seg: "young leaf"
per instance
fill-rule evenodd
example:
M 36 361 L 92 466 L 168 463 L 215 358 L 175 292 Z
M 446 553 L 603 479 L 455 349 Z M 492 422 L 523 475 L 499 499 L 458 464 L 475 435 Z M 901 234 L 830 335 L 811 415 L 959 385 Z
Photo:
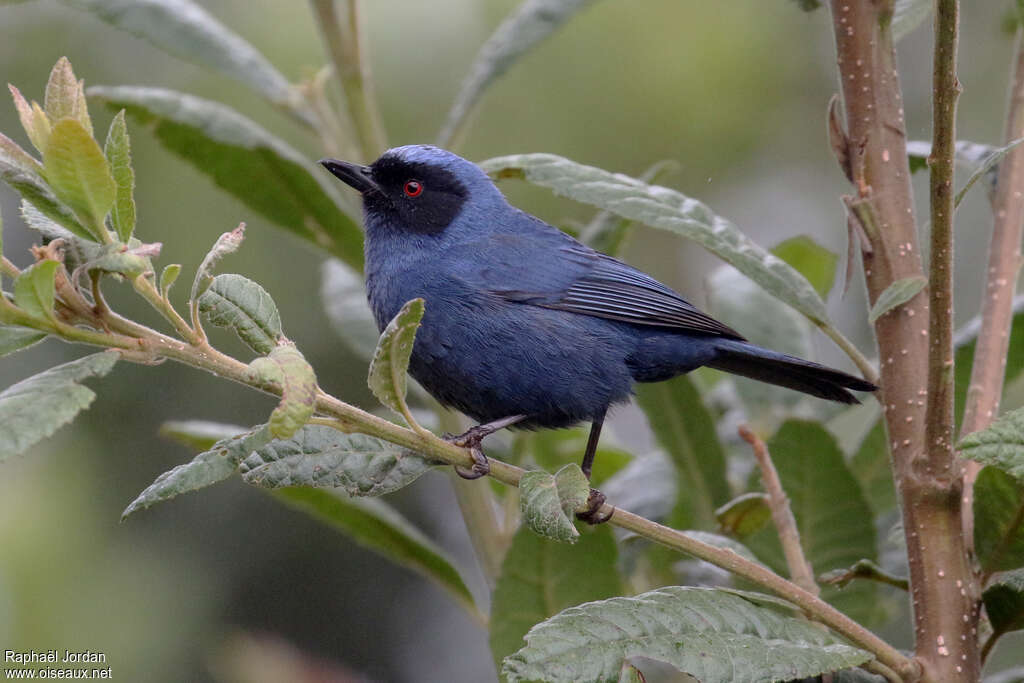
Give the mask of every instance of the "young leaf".
M 503 659 L 523 647 L 523 637 L 531 627 L 569 607 L 596 600 L 609 598 L 622 593 L 622 586 L 616 566 L 617 550 L 611 530 L 604 525 L 581 534 L 576 544 L 572 546 L 542 538 L 523 525 L 516 533 L 502 563 L 501 571 L 492 596 L 490 648 L 498 669 Z
M 39 232 L 43 237 L 50 241 L 60 239 L 64 241 L 64 262 L 67 269 L 71 271 L 84 264 L 94 262 L 108 252 L 108 247 L 93 241 L 81 238 L 39 211 L 32 203 L 23 199 L 21 203 L 21 216 L 28 227 Z
M 981 568 L 987 573 L 1015 569 L 1024 565 L 1024 484 L 996 467 L 989 466 L 982 469 L 976 481 L 973 502 L 975 521 L 975 548 Z
M 1000 635 L 1012 631 L 1024 629 L 1024 567 L 999 575 L 985 590 L 983 595 L 986 611 L 995 633 Z
M 574 512 L 586 501 L 589 494 L 589 484 L 578 465 L 571 464 L 565 466 L 554 476 L 543 471 L 537 470 L 526 472 L 520 482 L 520 508 L 524 521 L 532 531 L 544 537 L 562 542 L 574 543 L 580 535 L 573 522 Z
M 334 527 L 362 546 L 377 552 L 387 559 L 418 573 L 447 591 L 454 599 L 472 613 L 479 614 L 472 597 L 462 578 L 445 552 L 391 507 L 380 500 L 348 498 L 339 492 L 297 487 L 278 490 L 274 494 L 285 503 Z
M 373 497 L 393 492 L 410 484 L 435 465 L 419 454 L 365 434 L 345 434 L 325 426 L 307 425 L 289 439 L 273 441 L 251 452 L 238 466 L 243 480 L 250 484 L 265 488 L 278 488 L 292 486 L 343 488 L 349 495 Z
M 189 462 L 178 466 L 160 475 L 153 483 L 140 493 L 124 511 L 121 517 L 122 521 L 131 514 L 184 493 L 200 489 L 226 479 L 236 472 L 238 463 L 251 451 L 267 443 L 271 437 L 265 424 L 250 431 L 223 439 L 214 444 L 209 450 L 199 454 Z
M 740 680 L 760 681 L 797 679 L 856 666 L 873 659 L 871 653 L 849 646 L 818 626 L 763 601 L 756 594 L 691 587 L 671 586 L 628 598 L 618 597 L 570 608 L 531 629 L 526 636 L 527 646 L 505 660 L 502 672 L 511 683 L 522 681 L 616 681 L 623 662 L 630 657 L 648 657 L 665 663 L 706 683 L 729 683 Z
M 627 176 L 584 165 L 551 154 L 525 154 L 496 158 L 481 163 L 482 168 L 496 178 L 519 177 L 577 201 L 596 206 L 656 228 L 667 230 L 693 240 L 738 269 L 773 295 L 799 311 L 819 325 L 830 325 L 824 303 L 807 279 L 792 267 L 753 242 L 730 222 L 715 214 L 705 205 L 674 190 L 646 184 Z
M 105 229 L 104 220 L 114 203 L 117 190 L 109 165 L 99 146 L 88 131 L 76 119 L 61 119 L 54 124 L 48 144 L 43 154 L 46 177 L 60 199 L 73 209 L 83 221 L 95 239 L 99 239 Z
M 43 170 L 42 165 L 34 158 L 25 151 L 11 139 L 0 133 L 0 158 L 3 162 L 19 169 L 27 175 L 33 175 L 41 177 Z
M 323 264 L 320 294 L 327 317 L 333 329 L 347 348 L 361 358 L 367 360 L 372 359 L 379 339 L 380 332 L 367 300 L 363 278 L 359 273 L 344 263 L 336 259 L 329 259 Z
M 209 287 L 199 298 L 199 310 L 215 325 L 234 329 L 242 340 L 256 352 L 262 354 L 270 354 L 283 336 L 279 312 L 272 298 L 260 285 L 240 275 L 225 274 L 216 276 Z
M 85 227 L 70 208 L 58 200 L 41 176 L 27 171 L 6 159 L 4 155 L 0 153 L 0 179 L 21 194 L 24 202 L 30 202 L 38 211 L 49 219 L 57 223 L 76 236 L 89 241 L 96 241 L 95 235 Z
M 895 281 L 888 286 L 878 297 L 869 314 L 869 321 L 872 325 L 882 316 L 914 298 L 927 284 L 927 280 L 922 275 Z
M 368 382 L 369 387 L 381 403 L 408 419 L 408 408 L 406 404 L 408 366 L 418 328 L 424 314 L 424 299 L 418 298 L 406 303 L 385 329 L 381 335 L 369 369 Z
M 220 104 L 163 88 L 126 87 L 91 87 L 88 94 L 101 100 L 115 111 L 124 108 L 129 116 L 153 132 L 164 147 L 183 158 L 209 177 L 220 187 L 274 223 L 326 250 L 360 271 L 363 261 L 362 234 L 356 221 L 342 208 L 344 201 L 323 173 L 314 173 L 314 166 L 297 151 L 244 116 Z
M 730 490 L 725 475 L 725 457 L 716 433 L 714 422 L 691 379 L 684 375 L 665 382 L 641 384 L 637 386 L 637 403 L 643 410 L 660 445 L 669 455 L 675 466 L 678 491 L 684 492 L 677 497 L 676 507 L 670 518 L 670 525 L 683 528 L 713 528 L 715 524 L 715 509 L 730 499 Z
M 61 263 L 53 260 L 45 260 L 36 263 L 23 271 L 14 281 L 14 303 L 24 311 L 35 318 L 46 319 L 52 318 L 55 298 L 55 274 Z
M 826 298 L 834 283 L 836 268 L 839 259 L 838 255 L 819 245 L 810 237 L 805 234 L 786 240 L 775 246 L 771 252 L 793 267 L 809 281 L 822 298 Z
M 1007 153 L 1024 141 L 1024 137 L 1012 141 L 1005 146 L 997 148 L 981 162 L 979 166 L 971 175 L 963 187 L 957 193 L 954 199 L 954 207 L 958 207 L 966 194 L 977 181 L 995 168 L 996 166 Z
M 46 337 L 46 333 L 31 329 L 17 326 L 0 325 L 0 357 L 4 356 L 17 351 L 31 347 Z
M 165 266 L 160 276 L 159 284 L 159 288 L 162 297 L 167 298 L 169 291 L 179 276 L 182 268 L 181 264 L 170 264 Z
M 116 185 L 116 193 L 111 215 L 111 222 L 121 241 L 126 243 L 134 232 L 136 221 L 136 209 L 133 195 L 135 183 L 134 171 L 131 164 L 130 143 L 123 109 L 113 118 L 104 147 L 104 153 L 110 165 L 112 176 Z
M 958 446 L 961 457 L 997 467 L 1024 482 L 1024 408 L 1002 415 L 986 428 L 967 435 L 961 440 Z
M 272 413 L 268 422 L 268 429 L 274 437 L 282 439 L 290 438 L 307 422 L 314 412 L 317 386 L 314 370 L 292 343 L 282 343 L 273 349 L 268 356 L 255 359 L 249 366 L 264 382 L 270 381 L 280 385 L 282 390 L 281 400 Z
M 201 420 L 185 420 L 183 421 L 168 421 L 163 423 L 159 430 L 159 435 L 168 438 L 197 451 L 211 450 L 218 441 L 231 438 L 246 433 L 250 429 L 237 425 Z
M 233 253 L 239 249 L 244 238 L 245 223 L 241 223 L 231 232 L 222 233 L 205 257 L 197 269 L 190 294 L 190 301 L 197 302 L 199 297 L 203 294 L 213 281 L 213 269 L 219 260 L 228 254 Z
M 757 532 L 766 527 L 771 522 L 771 512 L 768 501 L 768 497 L 765 493 L 751 492 L 740 495 L 719 508 L 715 512 L 720 528 L 729 535 L 741 538 Z
M 86 379 L 105 376 L 120 357 L 116 352 L 107 351 L 90 355 L 55 367 L 16 383 L 0 393 L 0 462 L 9 457 L 22 453 L 37 442 L 54 433 L 57 429 L 73 419 L 77 413 L 89 406 L 95 397 L 94 392 L 79 383 Z
M 76 79 L 69 61 L 66 57 L 61 57 L 52 69 L 45 91 L 44 105 L 46 114 L 54 125 L 64 118 L 71 118 L 77 121 L 87 133 L 90 138 L 93 134 L 93 129 L 85 103 L 83 92 L 83 84 Z
M 481 47 L 440 132 L 437 145 L 444 147 L 448 146 L 456 132 L 473 110 L 474 106 L 486 88 L 522 56 L 558 29 L 578 11 L 589 4 L 590 0 L 525 0 L 509 15 Z
M 50 132 L 50 121 L 35 101 L 30 105 L 15 86 L 8 84 L 22 126 L 33 145 L 41 153 L 45 148 Z

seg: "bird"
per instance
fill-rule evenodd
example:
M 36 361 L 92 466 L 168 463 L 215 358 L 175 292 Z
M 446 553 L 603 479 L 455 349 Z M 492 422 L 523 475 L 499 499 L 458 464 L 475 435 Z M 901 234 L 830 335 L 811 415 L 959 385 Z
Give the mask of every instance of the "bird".
M 369 166 L 330 158 L 319 161 L 328 171 L 362 195 L 365 236 L 365 276 L 368 301 L 381 332 L 408 301 L 422 297 L 426 308 L 410 355 L 409 372 L 439 403 L 462 412 L 480 424 L 450 440 L 471 450 L 474 466 L 455 470 L 466 479 L 487 475 L 489 466 L 480 446 L 484 438 L 502 428 L 559 429 L 589 421 L 591 428 L 580 468 L 589 479 L 605 416 L 612 406 L 630 400 L 635 383 L 663 381 L 705 366 L 842 403 L 859 403 L 852 391 L 872 392 L 876 385 L 848 373 L 752 344 L 735 330 L 704 313 L 666 285 L 622 261 L 592 249 L 561 230 L 511 205 L 482 168 L 450 151 L 428 145 L 409 145 L 389 149 Z M 589 509 L 579 517 L 593 523 L 605 497 L 593 490 Z

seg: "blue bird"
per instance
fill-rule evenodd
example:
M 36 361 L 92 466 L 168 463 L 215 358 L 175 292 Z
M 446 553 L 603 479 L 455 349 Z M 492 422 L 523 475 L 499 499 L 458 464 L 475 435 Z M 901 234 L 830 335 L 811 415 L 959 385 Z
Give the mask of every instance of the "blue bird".
M 706 366 L 844 403 L 859 402 L 848 390 L 874 391 L 874 384 L 840 371 L 754 345 L 732 329 L 697 309 L 669 287 L 623 262 L 592 249 L 545 222 L 510 205 L 491 179 L 476 165 L 448 151 L 431 146 L 414 145 L 390 149 L 369 166 L 330 159 L 320 160 L 323 167 L 362 194 L 365 228 L 365 274 L 369 302 L 381 331 L 408 300 L 422 297 L 427 305 L 410 360 L 410 373 L 434 398 L 482 423 L 454 440 L 474 452 L 473 470 L 456 470 L 467 479 L 487 474 L 487 461 L 479 447 L 482 439 L 500 428 L 564 428 L 589 420 L 591 429 L 581 468 L 589 477 L 605 414 L 612 405 L 629 400 L 634 382 L 657 382 Z M 604 499 L 595 491 L 594 511 Z

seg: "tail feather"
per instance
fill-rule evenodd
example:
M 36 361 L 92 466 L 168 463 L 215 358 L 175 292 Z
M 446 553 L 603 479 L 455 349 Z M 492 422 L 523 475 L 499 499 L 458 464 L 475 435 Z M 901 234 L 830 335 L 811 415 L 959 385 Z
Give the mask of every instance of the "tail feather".
M 730 341 L 723 341 L 715 360 L 706 364 L 709 367 L 802 392 L 816 397 L 848 404 L 856 404 L 860 402 L 849 390 L 871 392 L 878 388 L 872 383 L 844 372 L 792 356 L 776 352 L 745 342 Z

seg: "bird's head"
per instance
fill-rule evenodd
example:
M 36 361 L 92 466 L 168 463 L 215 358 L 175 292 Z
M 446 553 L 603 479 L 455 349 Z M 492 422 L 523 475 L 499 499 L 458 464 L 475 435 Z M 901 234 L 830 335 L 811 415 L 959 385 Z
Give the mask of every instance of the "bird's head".
M 386 224 L 413 233 L 433 236 L 444 232 L 468 207 L 503 198 L 488 176 L 475 164 L 453 153 L 429 145 L 411 145 L 388 150 L 369 166 L 331 159 L 323 159 L 319 162 L 335 176 L 362 194 L 368 224 Z

